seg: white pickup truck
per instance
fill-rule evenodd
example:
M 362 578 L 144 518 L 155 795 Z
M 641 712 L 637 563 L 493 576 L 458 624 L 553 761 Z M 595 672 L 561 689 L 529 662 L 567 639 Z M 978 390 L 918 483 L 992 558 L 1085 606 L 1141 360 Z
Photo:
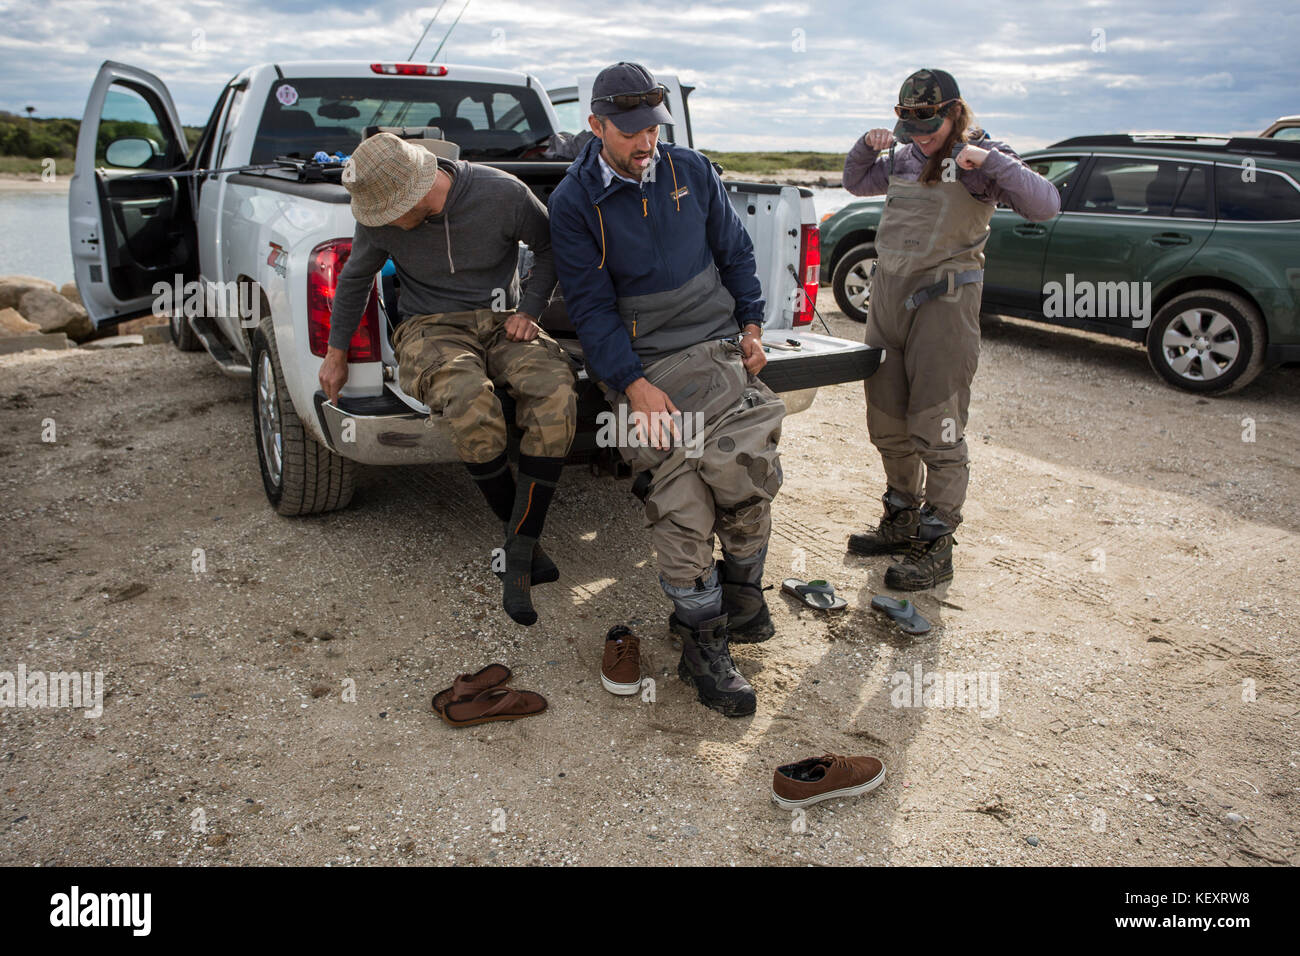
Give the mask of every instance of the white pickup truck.
M 250 377 L 254 433 L 266 494 L 278 513 L 300 515 L 346 507 L 353 493 L 355 463 L 395 465 L 458 460 L 447 433 L 423 404 L 400 391 L 389 336 L 399 319 L 395 305 L 400 291 L 386 266 L 351 346 L 349 380 L 336 406 L 321 393 L 316 377 L 326 348 L 335 282 L 348 256 L 355 225 L 338 166 L 311 161 L 320 152 L 350 154 L 372 127 L 437 127 L 467 161 L 486 163 L 518 175 L 544 203 L 570 163 L 542 156 L 560 127 L 554 106 L 538 79 L 525 73 L 457 65 L 339 61 L 290 62 L 249 67 L 225 84 L 197 143 L 190 150 L 167 86 L 150 72 L 109 61 L 98 70 L 81 124 L 68 203 L 76 285 L 96 327 L 166 309 L 178 348 L 205 348 L 226 373 Z M 809 407 L 818 386 L 863 379 L 876 371 L 880 350 L 811 332 L 820 262 L 812 197 L 808 189 L 728 182 L 729 196 L 751 236 L 766 300 L 765 339 L 772 344 L 763 377 L 795 413 Z M 596 414 L 608 406 L 584 374 L 579 384 L 580 422 L 574 460 L 613 454 L 596 446 Z M 558 293 L 540 320 L 578 359 L 581 349 Z M 684 122 L 663 132 L 689 144 L 687 91 L 672 79 Z

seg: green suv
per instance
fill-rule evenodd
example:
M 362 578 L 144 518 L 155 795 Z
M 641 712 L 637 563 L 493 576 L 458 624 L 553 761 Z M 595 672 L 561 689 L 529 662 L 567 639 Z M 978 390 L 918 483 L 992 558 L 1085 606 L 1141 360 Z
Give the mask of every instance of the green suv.
M 1029 318 L 1145 342 L 1153 369 L 1172 385 L 1197 393 L 1222 393 L 1245 387 L 1266 365 L 1300 360 L 1300 143 L 1273 139 L 1124 134 L 1077 137 L 1025 154 L 1024 161 L 1061 190 L 1062 212 L 1051 221 L 1031 224 L 1003 205 L 993 215 L 986 250 L 982 311 Z M 840 309 L 856 320 L 866 321 L 876 230 L 885 200 L 880 196 L 858 199 L 822 220 L 820 236 L 825 271 Z

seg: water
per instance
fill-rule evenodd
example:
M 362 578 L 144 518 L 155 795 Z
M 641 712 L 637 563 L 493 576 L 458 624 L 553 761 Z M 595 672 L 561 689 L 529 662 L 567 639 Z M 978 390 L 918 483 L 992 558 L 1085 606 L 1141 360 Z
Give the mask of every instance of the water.
M 817 220 L 820 222 L 821 217 L 829 213 L 836 211 L 859 197 L 854 196 L 841 187 L 827 187 L 813 186 L 809 187 L 812 191 Z
M 31 186 L 0 183 L 0 275 L 21 274 L 47 279 L 61 285 L 74 279 L 68 229 L 68 192 L 63 184 L 44 186 L 36 182 Z
M 73 279 L 67 220 L 67 192 L 65 186 L 15 185 L 0 183 L 0 275 L 21 274 L 48 279 L 60 285 Z M 817 218 L 837 210 L 855 198 L 841 188 L 811 187 Z

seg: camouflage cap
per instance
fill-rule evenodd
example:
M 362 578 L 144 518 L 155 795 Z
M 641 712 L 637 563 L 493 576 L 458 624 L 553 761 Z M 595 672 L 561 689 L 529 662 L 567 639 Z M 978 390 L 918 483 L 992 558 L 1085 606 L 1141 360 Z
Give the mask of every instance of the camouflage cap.
M 941 70 L 923 69 L 912 73 L 900 88 L 898 106 L 907 109 L 912 109 L 938 105 L 959 98 L 961 93 L 955 80 L 949 73 Z M 933 132 L 941 126 L 944 118 L 941 112 L 928 119 L 900 119 L 894 130 L 895 138 L 904 143 L 910 143 L 913 135 L 922 135 Z

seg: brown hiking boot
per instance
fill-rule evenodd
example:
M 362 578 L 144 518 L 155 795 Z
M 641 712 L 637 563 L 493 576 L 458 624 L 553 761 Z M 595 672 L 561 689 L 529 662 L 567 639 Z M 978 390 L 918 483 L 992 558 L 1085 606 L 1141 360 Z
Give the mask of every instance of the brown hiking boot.
M 774 774 L 772 790 L 774 802 L 786 809 L 796 809 L 826 800 L 856 796 L 875 788 L 884 780 L 885 767 L 878 758 L 867 756 L 846 756 L 827 754 L 778 767 Z
M 629 628 L 620 625 L 610 629 L 606 637 L 601 669 L 601 682 L 605 689 L 614 695 L 629 696 L 640 692 L 642 680 L 639 653 L 639 639 Z
M 955 541 L 952 534 L 947 533 L 932 541 L 913 540 L 906 555 L 886 570 L 885 583 L 888 588 L 906 591 L 916 591 L 932 588 L 953 578 L 952 554 Z

